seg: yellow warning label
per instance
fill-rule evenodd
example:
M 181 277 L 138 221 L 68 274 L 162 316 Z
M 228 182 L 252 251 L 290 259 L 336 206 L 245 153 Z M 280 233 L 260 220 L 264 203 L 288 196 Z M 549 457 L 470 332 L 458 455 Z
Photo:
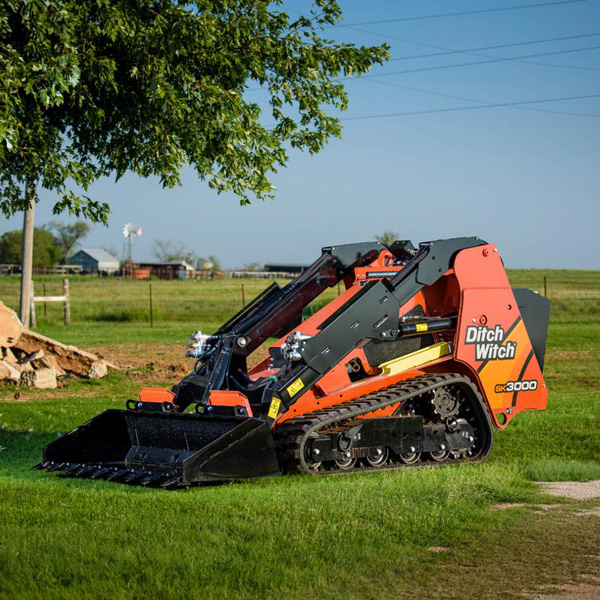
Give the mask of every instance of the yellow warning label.
M 427 331 L 428 329 L 428 327 L 426 323 L 420 323 L 416 324 L 416 331 L 419 332 Z
M 304 384 L 300 378 L 299 378 L 289 386 L 285 389 L 291 398 L 292 397 L 300 391 L 304 386 Z
M 268 417 L 271 418 L 275 419 L 278 415 L 281 402 L 278 398 L 273 398 L 268 413 Z

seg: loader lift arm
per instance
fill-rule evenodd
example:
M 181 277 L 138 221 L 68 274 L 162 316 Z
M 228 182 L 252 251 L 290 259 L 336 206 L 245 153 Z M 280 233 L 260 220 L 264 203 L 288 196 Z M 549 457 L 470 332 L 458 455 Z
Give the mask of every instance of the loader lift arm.
M 250 395 L 251 399 L 262 397 L 262 384 L 251 384 L 247 375 L 246 357 L 270 337 L 281 336 L 300 323 L 303 309 L 326 289 L 333 287 L 357 267 L 369 264 L 385 248 L 379 242 L 332 246 L 323 248 L 321 256 L 301 275 L 281 289 L 275 282 L 215 332 L 215 347 L 210 358 L 174 388 L 177 398 L 176 402 L 182 412 L 193 402 L 206 402 L 211 390 L 236 389 Z
M 435 283 L 452 265 L 453 258 L 459 251 L 487 244 L 476 237 L 425 242 L 421 244 L 417 253 L 394 278 L 370 282 L 320 326 L 320 333 L 302 342 L 299 351 L 303 362 L 285 375 L 275 388 L 275 393 L 287 408 L 364 339 L 381 339 L 391 341 L 396 339 L 402 334 L 397 317 L 400 307 L 425 286 Z M 300 381 L 298 392 L 291 394 L 287 391 L 291 384 Z

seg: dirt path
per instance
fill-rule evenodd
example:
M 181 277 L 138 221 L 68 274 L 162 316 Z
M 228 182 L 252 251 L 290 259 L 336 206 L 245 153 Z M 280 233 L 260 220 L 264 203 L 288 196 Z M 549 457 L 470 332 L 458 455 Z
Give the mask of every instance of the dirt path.
M 600 600 L 600 578 L 592 576 L 583 576 L 581 581 L 560 586 L 548 586 L 548 588 L 527 596 L 528 600 Z M 578 501 L 582 501 L 600 498 L 600 480 L 586 482 L 542 482 L 541 487 L 543 492 L 559 497 L 564 497 Z M 600 517 L 600 507 L 594 507 L 573 513 L 573 517 L 586 517 L 591 516 Z
M 146 344 L 125 343 L 108 346 L 91 347 L 86 349 L 109 360 L 128 372 L 133 379 L 140 380 L 149 379 L 149 383 L 156 381 L 171 381 L 175 383 L 193 370 L 194 360 L 185 357 L 185 344 L 161 344 L 150 347 Z M 250 368 L 268 356 L 267 347 L 259 347 L 247 361 Z
M 527 596 L 528 600 L 600 600 L 600 578 L 590 576 L 585 578 L 582 582 L 575 584 L 570 584 L 562 586 L 548 586 L 547 590 Z
M 600 480 L 586 482 L 541 482 L 542 491 L 551 495 L 569 498 L 582 501 L 600 497 Z

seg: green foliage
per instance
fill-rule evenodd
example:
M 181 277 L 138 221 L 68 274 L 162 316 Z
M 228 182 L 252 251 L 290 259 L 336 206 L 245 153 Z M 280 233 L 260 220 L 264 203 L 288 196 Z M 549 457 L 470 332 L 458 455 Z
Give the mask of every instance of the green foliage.
M 213 255 L 209 255 L 208 260 L 208 262 L 212 264 L 212 270 L 215 271 L 220 271 L 221 269 L 221 263 L 217 256 Z
M 374 236 L 377 241 L 386 246 L 391 246 L 395 241 L 399 239 L 399 235 L 397 232 L 389 231 L 384 231 L 383 234 Z
M 278 9 L 278 1 L 241 0 L 223 3 L 206 0 L 140 0 L 136 2 L 115 2 L 111 0 L 10 0 L 0 3 L 0 208 L 7 217 L 29 205 L 23 189 L 28 186 L 34 198 L 36 184 L 60 193 L 53 210 L 106 223 L 109 206 L 83 194 L 97 178 L 115 173 L 118 180 L 128 170 L 144 177 L 157 175 L 164 186 L 178 185 L 183 166 L 189 164 L 215 191 L 233 191 L 244 205 L 253 197 L 264 199 L 274 195 L 268 175 L 288 161 L 286 147 L 318 152 L 331 136 L 340 136 L 340 122 L 324 108 L 346 109 L 348 98 L 337 76 L 361 74 L 388 58 L 387 46 L 359 47 L 322 38 L 322 31 L 342 19 L 337 0 L 317 0 L 310 16 L 291 17 Z M 265 126 L 260 106 L 244 96 L 251 86 L 260 86 L 269 93 L 270 113 Z
M 184 260 L 189 264 L 193 265 L 197 258 L 194 252 L 186 249 L 181 242 L 175 243 L 169 240 L 159 240 L 161 239 L 153 241 L 153 255 L 161 262 L 167 262 Z
M 263 270 L 263 266 L 258 262 L 251 262 L 243 265 L 241 268 L 242 271 L 253 272 L 258 272 Z
M 535 481 L 588 481 L 600 479 L 600 462 L 568 460 L 557 460 L 547 459 L 545 460 L 539 460 L 526 464 L 525 471 L 528 478 Z
M 84 221 L 78 221 L 71 224 L 67 224 L 56 221 L 50 221 L 49 228 L 55 233 L 55 243 L 60 247 L 61 255 L 61 264 L 64 264 L 74 248 L 79 241 L 87 236 L 90 230 L 89 224 Z
M 60 248 L 55 245 L 55 241 L 53 235 L 46 228 L 43 227 L 34 229 L 33 262 L 33 266 L 44 266 L 56 264 L 59 262 L 61 254 Z M 15 230 L 3 234 L 0 238 L 0 263 L 9 264 L 20 264 L 22 260 L 22 246 L 23 234 L 22 230 Z

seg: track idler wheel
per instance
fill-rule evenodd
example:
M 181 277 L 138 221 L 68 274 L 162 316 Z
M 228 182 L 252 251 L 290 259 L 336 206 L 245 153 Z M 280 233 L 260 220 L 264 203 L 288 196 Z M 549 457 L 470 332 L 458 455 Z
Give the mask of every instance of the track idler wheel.
M 419 462 L 421 456 L 421 452 L 412 451 L 414 452 L 409 452 L 400 454 L 399 457 L 402 462 L 408 465 L 411 465 Z
M 443 462 L 447 460 L 450 454 L 450 451 L 446 450 L 440 450 L 438 451 L 433 451 L 429 452 L 429 455 L 432 460 L 436 462 Z
M 318 438 L 318 434 L 311 434 L 311 439 L 307 440 L 304 449 L 304 460 L 306 467 L 310 472 L 314 472 L 319 470 L 322 465 L 322 461 L 318 460 L 317 456 L 314 456 L 319 452 L 318 448 L 313 451 L 313 445 L 312 443 L 314 439 Z
M 338 468 L 342 470 L 346 470 L 353 469 L 357 461 L 357 459 L 350 456 L 345 456 L 342 458 L 335 459 L 335 463 Z
M 389 455 L 389 451 L 387 447 L 378 447 L 374 452 L 370 454 L 365 457 L 368 464 L 373 467 L 378 467 L 384 465 L 387 461 Z

